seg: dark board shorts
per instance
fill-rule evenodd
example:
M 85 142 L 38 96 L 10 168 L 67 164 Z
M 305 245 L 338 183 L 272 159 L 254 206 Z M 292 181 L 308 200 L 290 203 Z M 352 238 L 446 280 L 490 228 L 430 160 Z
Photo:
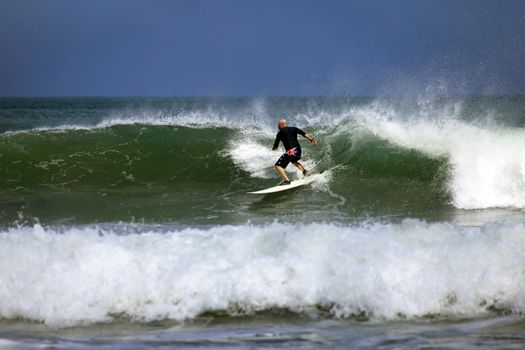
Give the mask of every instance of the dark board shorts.
M 294 155 L 290 155 L 286 152 L 281 155 L 281 156 L 275 164 L 277 166 L 281 166 L 282 168 L 286 168 L 289 163 L 297 163 L 301 158 L 301 148 L 296 146 L 295 151 L 296 149 L 296 154 Z

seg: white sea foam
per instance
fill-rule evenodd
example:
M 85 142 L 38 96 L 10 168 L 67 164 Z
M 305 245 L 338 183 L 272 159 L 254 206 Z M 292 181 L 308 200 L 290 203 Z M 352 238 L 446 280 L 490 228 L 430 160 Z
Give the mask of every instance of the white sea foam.
M 231 141 L 227 154 L 232 159 L 236 166 L 248 172 L 253 176 L 263 178 L 268 178 L 275 177 L 275 172 L 272 166 L 278 158 L 280 154 L 272 150 L 269 144 L 265 145 L 253 139 L 241 138 L 243 139 Z
M 525 312 L 525 225 L 511 222 L 487 224 L 481 227 L 462 227 L 447 223 L 428 224 L 420 221 L 408 220 L 398 224 L 367 223 L 357 226 L 329 224 L 284 224 L 221 226 L 206 229 L 192 228 L 152 233 L 146 226 L 141 234 L 118 235 L 114 232 L 119 228 L 75 227 L 58 230 L 39 226 L 14 228 L 0 234 L 0 318 L 24 317 L 58 327 L 109 321 L 116 315 L 126 315 L 138 321 L 149 321 L 167 318 L 178 320 L 191 319 L 206 311 L 219 310 L 231 313 L 245 313 L 277 307 L 299 312 L 313 313 L 320 306 L 337 318 L 364 312 L 374 317 L 389 319 L 422 317 L 431 314 L 443 317 L 465 316 L 472 317 L 485 314 L 490 306 L 505 308 L 515 312 Z
M 474 209 L 496 207 L 506 207 L 525 208 L 525 130 L 499 127 L 486 123 L 482 125 L 464 122 L 456 119 L 454 113 L 446 114 L 451 109 L 438 111 L 433 115 L 414 118 L 401 118 L 396 112 L 375 107 L 364 109 L 355 114 L 364 126 L 374 134 L 399 146 L 420 151 L 433 157 L 448 157 L 451 167 L 449 188 L 453 198 L 454 206 L 465 209 Z

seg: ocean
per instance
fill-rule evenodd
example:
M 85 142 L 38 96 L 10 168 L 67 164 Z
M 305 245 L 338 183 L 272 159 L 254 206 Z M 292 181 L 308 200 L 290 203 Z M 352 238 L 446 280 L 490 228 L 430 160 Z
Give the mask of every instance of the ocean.
M 341 348 L 371 349 L 436 348 L 521 348 L 525 347 L 525 96 L 474 96 L 452 97 L 419 96 L 415 97 L 196 97 L 160 98 L 0 98 L 0 348 L 146 349 L 155 348 L 273 348 L 296 349 Z M 271 149 L 281 117 L 317 138 L 317 147 L 301 138 L 304 167 L 319 175 L 311 185 L 271 195 L 254 195 L 246 193 L 276 185 L 280 180 L 272 166 L 283 151 Z M 292 179 L 303 176 L 290 165 L 287 172 Z

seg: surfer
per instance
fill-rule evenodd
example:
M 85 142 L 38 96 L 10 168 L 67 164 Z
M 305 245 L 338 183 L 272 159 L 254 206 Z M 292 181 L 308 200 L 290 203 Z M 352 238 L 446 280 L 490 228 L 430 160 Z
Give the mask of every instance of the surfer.
M 284 181 L 278 185 L 289 185 L 291 182 L 286 174 L 285 169 L 290 162 L 295 166 L 306 176 L 307 171 L 299 161 L 301 158 L 301 148 L 296 135 L 301 135 L 310 141 L 313 145 L 317 145 L 317 141 L 310 135 L 296 127 L 288 127 L 286 119 L 281 119 L 278 123 L 279 132 L 277 134 L 272 150 L 276 150 L 281 140 L 286 150 L 281 156 L 275 164 L 275 168 Z

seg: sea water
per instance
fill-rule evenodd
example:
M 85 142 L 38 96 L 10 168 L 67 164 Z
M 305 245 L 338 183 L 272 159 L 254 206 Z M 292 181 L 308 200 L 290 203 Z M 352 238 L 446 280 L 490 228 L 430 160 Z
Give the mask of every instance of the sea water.
M 525 310 L 525 97 L 485 97 L 396 99 L 329 97 L 220 98 L 4 98 L 0 100 L 0 341 L 2 347 L 109 348 L 195 347 L 270 348 L 357 348 L 470 347 L 522 348 L 525 340 L 522 314 Z M 267 196 L 255 196 L 246 193 L 274 185 L 280 180 L 272 166 L 283 150 L 271 151 L 278 119 L 283 118 L 316 137 L 318 147 L 302 139 L 304 166 L 324 173 L 310 186 Z M 294 168 L 287 169 L 292 178 L 301 176 Z

